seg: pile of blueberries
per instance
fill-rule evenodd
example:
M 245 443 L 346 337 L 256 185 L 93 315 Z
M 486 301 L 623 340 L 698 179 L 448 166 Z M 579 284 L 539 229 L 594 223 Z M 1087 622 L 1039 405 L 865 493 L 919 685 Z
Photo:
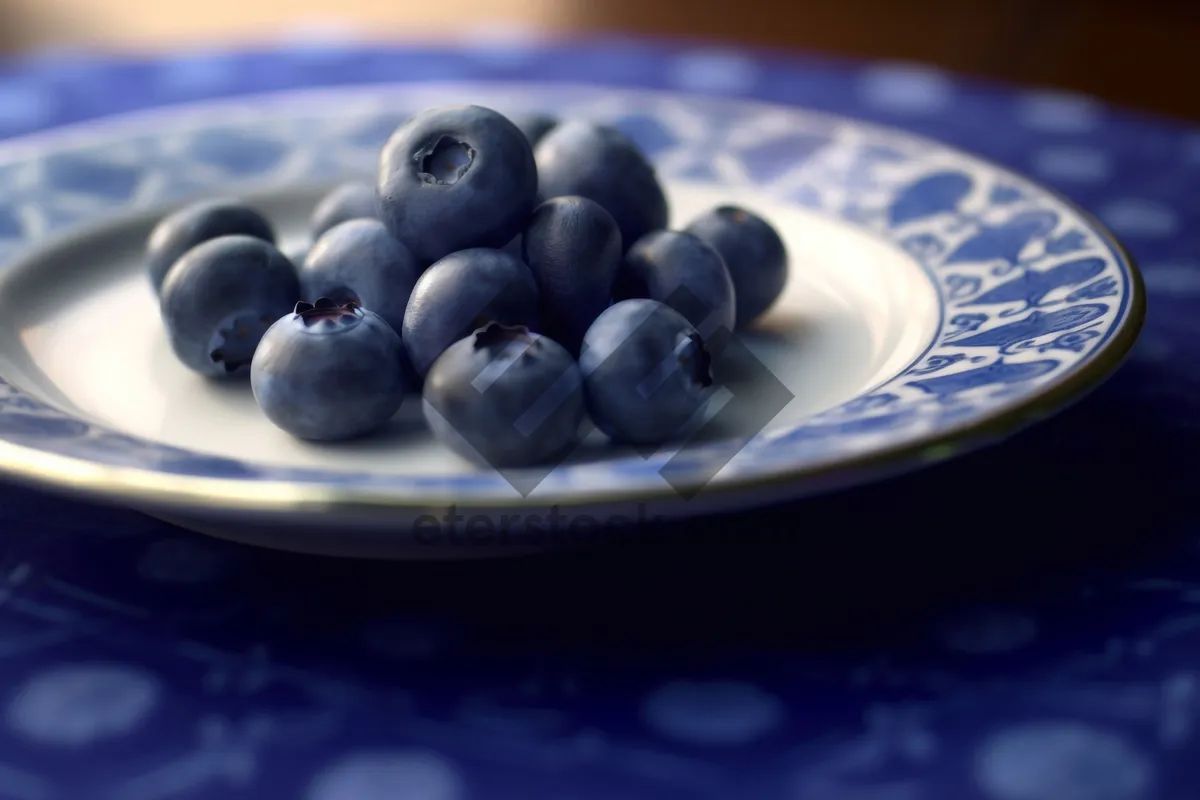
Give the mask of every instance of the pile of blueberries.
M 172 349 L 183 365 L 209 378 L 249 378 L 257 403 L 271 423 L 300 439 L 326 441 L 364 436 L 387 425 L 408 393 L 420 391 L 426 420 L 434 435 L 461 455 L 497 468 L 548 462 L 573 448 L 586 417 L 615 442 L 652 445 L 670 441 L 692 424 L 713 391 L 711 344 L 765 313 L 781 293 L 789 270 L 785 245 L 769 223 L 739 206 L 717 206 L 680 231 L 668 230 L 668 202 L 651 163 L 626 136 L 608 125 L 536 115 L 511 118 L 478 105 L 427 109 L 396 129 L 382 150 L 376 183 L 345 183 L 321 200 L 310 221 L 314 243 L 302 257 L 290 258 L 277 249 L 273 226 L 260 212 L 236 200 L 209 200 L 190 205 L 161 220 L 149 237 L 145 259 Z

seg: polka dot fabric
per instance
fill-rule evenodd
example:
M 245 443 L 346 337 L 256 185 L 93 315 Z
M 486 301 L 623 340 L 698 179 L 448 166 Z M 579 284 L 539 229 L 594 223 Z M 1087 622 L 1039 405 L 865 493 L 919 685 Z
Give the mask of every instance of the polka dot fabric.
M 444 80 L 587 82 L 740 96 L 809 107 L 907 129 L 967 149 L 1038 178 L 1096 214 L 1123 239 L 1143 268 L 1151 306 L 1143 338 L 1126 367 L 1086 401 L 1011 443 L 911 477 L 790 507 L 648 531 L 645 544 L 517 561 L 457 564 L 364 564 L 262 552 L 188 535 L 133 512 L 88 506 L 6 486 L 0 496 L 0 796 L 27 799 L 588 800 L 1186 800 L 1200 783 L 1200 518 L 1195 495 L 1200 424 L 1200 131 L 1073 96 L 974 83 L 924 67 L 795 60 L 771 54 L 614 40 L 551 44 L 513 33 L 454 48 L 387 49 L 307 36 L 266 52 L 189 52 L 161 60 L 49 53 L 0 65 L 0 136 L 10 137 L 119 112 L 230 95 L 338 84 Z M 993 516 L 976 519 L 961 511 L 1018 484 L 1029 503 L 995 503 Z M 706 535 L 732 526 L 746 534 L 742 543 Z

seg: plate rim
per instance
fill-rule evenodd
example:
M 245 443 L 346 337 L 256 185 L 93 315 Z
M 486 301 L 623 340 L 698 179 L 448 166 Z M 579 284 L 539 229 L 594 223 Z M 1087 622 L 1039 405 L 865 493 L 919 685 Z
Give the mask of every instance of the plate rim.
M 996 405 L 990 414 L 851 455 L 821 455 L 798 466 L 781 465 L 767 474 L 737 475 L 701 490 L 706 499 L 795 484 L 797 498 L 812 493 L 803 489 L 810 478 L 822 477 L 819 493 L 868 482 L 874 474 L 920 468 L 989 446 L 1067 408 L 1097 388 L 1125 362 L 1144 325 L 1147 301 L 1141 269 L 1124 244 L 1098 217 L 1056 189 L 985 156 L 903 128 L 830 111 L 758 98 L 597 82 L 571 82 L 516 80 L 478 75 L 453 80 L 362 82 L 236 94 L 217 98 L 177 102 L 96 117 L 0 141 L 0 165 L 77 141 L 112 135 L 158 120 L 162 129 L 186 112 L 250 107 L 257 101 L 300 102 L 305 97 L 354 92 L 364 96 L 420 86 L 485 84 L 540 85 L 562 91 L 573 86 L 650 95 L 705 98 L 767 108 L 787 109 L 876 131 L 960 157 L 1027 185 L 1070 211 L 1121 260 L 1129 275 L 1125 315 L 1107 341 L 1062 377 L 1027 396 Z M 434 492 L 418 496 L 351 484 L 229 478 L 174 473 L 143 467 L 106 464 L 0 440 L 0 475 L 20 483 L 133 506 L 218 512 L 301 513 L 320 511 L 419 513 L 445 503 L 467 510 L 525 510 L 549 504 L 559 508 L 589 508 L 612 503 L 644 503 L 685 501 L 671 486 L 644 488 L 629 486 L 597 493 L 573 491 L 569 486 L 544 496 L 446 495 Z M 68 237 L 89 225 L 66 230 L 49 242 Z

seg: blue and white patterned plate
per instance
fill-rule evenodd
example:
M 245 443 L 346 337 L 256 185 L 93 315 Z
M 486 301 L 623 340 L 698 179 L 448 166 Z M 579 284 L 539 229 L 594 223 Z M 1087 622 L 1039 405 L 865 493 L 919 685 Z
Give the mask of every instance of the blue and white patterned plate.
M 940 460 L 1015 431 L 1056 411 L 1109 375 L 1129 350 L 1143 321 L 1144 299 L 1138 272 L 1120 246 L 1089 216 L 1045 189 L 978 158 L 900 132 L 797 109 L 726 99 L 591 86 L 485 83 L 348 87 L 164 109 L 10 143 L 0 151 L 0 464 L 12 476 L 123 501 L 199 529 L 271 545 L 323 552 L 412 556 L 414 544 L 447 535 L 446 514 L 477 515 L 484 543 L 541 545 L 545 519 L 566 530 L 618 524 L 632 518 L 726 510 L 842 486 Z M 304 220 L 319 194 L 335 181 L 372 173 L 379 146 L 396 124 L 416 109 L 470 101 L 508 111 L 538 109 L 612 122 L 649 152 L 668 187 L 675 225 L 726 199 L 756 209 L 782 229 L 792 254 L 792 277 L 784 296 L 762 324 L 739 339 L 740 368 L 722 396 L 730 434 L 655 454 L 613 451 L 594 443 L 547 474 L 504 475 L 470 468 L 399 422 L 394 435 L 359 445 L 317 448 L 290 440 L 259 416 L 247 389 L 216 388 L 185 372 L 169 355 L 137 256 L 147 230 L 166 209 L 190 197 L 238 193 L 259 203 L 275 219 L 290 249 L 304 247 Z

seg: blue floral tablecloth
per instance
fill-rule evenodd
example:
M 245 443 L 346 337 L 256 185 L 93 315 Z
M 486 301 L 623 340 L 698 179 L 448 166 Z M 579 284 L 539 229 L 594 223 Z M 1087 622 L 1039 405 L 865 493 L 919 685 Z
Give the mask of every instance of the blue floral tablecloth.
M 659 530 L 647 542 L 522 560 L 431 564 L 357 563 L 254 550 L 189 534 L 132 512 L 86 505 L 15 488 L 0 488 L 0 798 L 19 800 L 274 800 L 1194 800 L 1200 793 L 1200 524 L 1196 493 L 1200 405 L 1200 128 L 1112 109 L 1091 99 L 984 85 L 912 66 L 847 64 L 609 39 L 568 45 L 483 43 L 469 53 L 312 43 L 235 54 L 190 53 L 163 60 L 57 53 L 0 64 L 0 137 L 148 106 L 301 86 L 452 78 L 587 81 L 747 96 L 817 108 L 914 130 L 1030 173 L 1094 211 L 1123 239 L 1143 268 L 1150 299 L 1149 321 L 1131 362 L 1089 399 L 1009 444 L 889 483 L 740 517 Z M 732 524 L 745 541 L 705 535 Z

